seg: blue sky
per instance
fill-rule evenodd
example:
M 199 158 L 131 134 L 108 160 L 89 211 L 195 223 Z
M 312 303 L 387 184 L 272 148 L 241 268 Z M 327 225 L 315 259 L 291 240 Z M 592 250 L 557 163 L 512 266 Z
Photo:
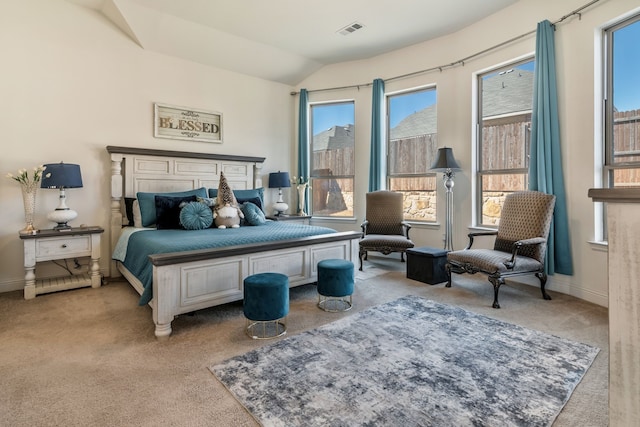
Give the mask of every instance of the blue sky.
M 613 77 L 614 79 L 614 87 L 613 91 L 614 105 L 619 111 L 624 111 L 640 109 L 640 20 L 633 23 L 614 32 L 614 65 Z
M 640 20 L 635 23 L 617 30 L 614 37 L 614 105 L 620 111 L 640 109 Z M 335 125 L 354 124 L 354 108 L 353 103 L 346 103 L 341 105 L 331 104 L 326 106 L 320 105 L 315 105 L 313 111 L 313 136 Z M 402 96 L 391 97 L 391 106 L 390 127 L 395 127 L 403 118 L 436 102 L 436 91 L 428 90 Z M 533 70 L 533 62 L 522 65 L 522 68 Z

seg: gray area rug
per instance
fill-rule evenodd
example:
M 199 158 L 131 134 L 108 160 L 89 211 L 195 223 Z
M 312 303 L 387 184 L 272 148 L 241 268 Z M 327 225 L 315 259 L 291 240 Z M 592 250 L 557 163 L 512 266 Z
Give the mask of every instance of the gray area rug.
M 263 426 L 550 426 L 598 353 L 598 348 L 532 330 L 415 296 L 409 296 L 343 318 L 328 325 L 286 338 L 209 368 Z

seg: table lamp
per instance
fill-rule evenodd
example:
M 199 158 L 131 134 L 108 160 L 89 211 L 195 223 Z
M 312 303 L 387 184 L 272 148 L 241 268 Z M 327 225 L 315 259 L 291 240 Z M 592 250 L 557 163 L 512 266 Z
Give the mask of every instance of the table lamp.
M 45 172 L 41 182 L 41 188 L 60 189 L 59 205 L 54 211 L 49 213 L 47 217 L 50 221 L 58 223 L 53 230 L 66 230 L 72 228 L 67 223 L 77 217 L 77 212 L 67 207 L 65 190 L 68 188 L 79 188 L 83 187 L 80 166 L 76 164 L 66 164 L 62 162 L 54 164 L 47 164 Z
M 291 186 L 290 178 L 288 172 L 281 172 L 279 171 L 274 173 L 270 173 L 269 178 L 269 188 L 278 188 L 279 192 L 277 201 L 274 205 L 274 209 L 276 212 L 276 216 L 282 215 L 288 209 L 288 205 L 283 201 L 282 192 L 282 188 L 287 188 Z

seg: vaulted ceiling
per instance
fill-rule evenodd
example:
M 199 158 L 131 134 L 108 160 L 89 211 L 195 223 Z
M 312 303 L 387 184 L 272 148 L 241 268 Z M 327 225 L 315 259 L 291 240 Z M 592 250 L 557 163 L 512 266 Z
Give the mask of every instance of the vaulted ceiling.
M 519 0 L 246 0 L 66 0 L 72 3 L 98 10 L 143 48 L 149 50 L 289 85 L 295 85 L 325 65 L 348 61 L 365 59 L 454 32 Z

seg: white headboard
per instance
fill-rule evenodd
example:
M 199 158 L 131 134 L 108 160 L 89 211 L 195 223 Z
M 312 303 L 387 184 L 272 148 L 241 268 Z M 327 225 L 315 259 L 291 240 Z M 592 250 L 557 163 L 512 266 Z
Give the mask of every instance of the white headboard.
M 265 158 L 244 156 L 224 155 L 111 146 L 106 146 L 111 158 L 111 193 L 110 250 L 113 251 L 121 231 L 124 212 L 124 197 L 136 198 L 137 192 L 169 192 L 189 190 L 203 187 L 218 188 L 220 172 L 223 172 L 232 189 L 248 189 L 262 187 L 261 169 Z M 113 261 L 109 270 L 112 277 L 119 274 Z

